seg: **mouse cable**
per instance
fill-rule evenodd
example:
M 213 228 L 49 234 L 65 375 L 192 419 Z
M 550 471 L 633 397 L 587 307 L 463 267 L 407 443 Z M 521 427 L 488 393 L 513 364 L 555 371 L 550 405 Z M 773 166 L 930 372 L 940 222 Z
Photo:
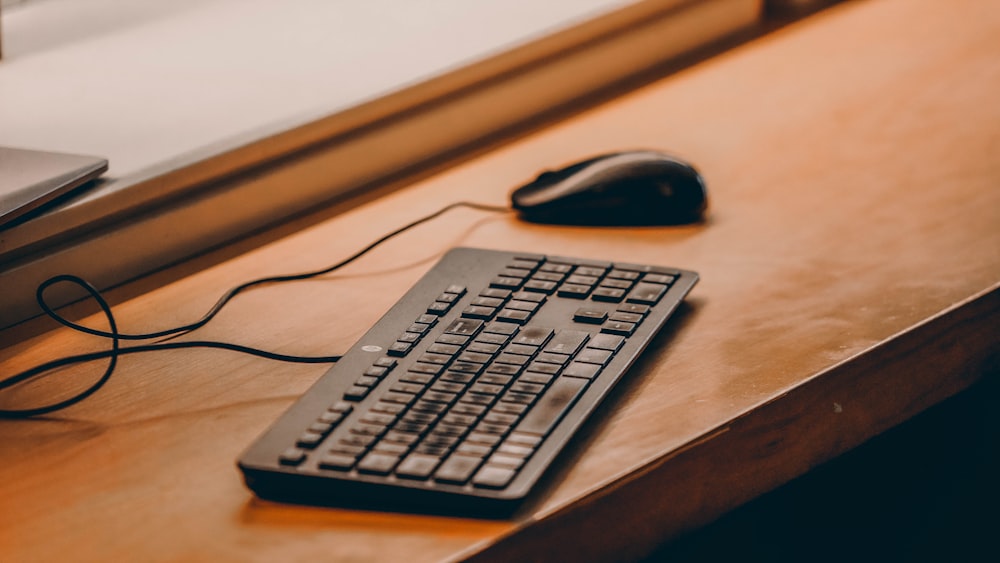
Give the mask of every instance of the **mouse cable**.
M 326 268 L 297 274 L 265 277 L 245 282 L 226 291 L 204 315 L 194 322 L 173 328 L 154 332 L 133 334 L 120 333 L 111 307 L 98 289 L 82 278 L 68 274 L 58 275 L 41 282 L 36 291 L 36 300 L 44 312 L 59 323 L 76 331 L 109 339 L 112 343 L 109 350 L 69 356 L 53 360 L 0 380 L 0 390 L 11 387 L 58 368 L 104 359 L 110 360 L 104 372 L 98 380 L 80 392 L 68 398 L 48 405 L 26 409 L 0 409 L 0 418 L 24 418 L 46 414 L 64 409 L 85 399 L 101 388 L 113 374 L 120 356 L 134 353 L 191 348 L 210 348 L 234 351 L 280 361 L 304 363 L 334 363 L 342 356 L 306 356 L 286 355 L 226 342 L 206 341 L 161 342 L 127 347 L 121 346 L 121 340 L 145 340 L 168 337 L 172 338 L 189 333 L 206 325 L 238 294 L 248 289 L 262 285 L 309 279 L 333 272 L 353 262 L 390 239 L 458 207 L 494 212 L 510 212 L 508 207 L 461 201 L 446 206 L 384 235 L 347 258 Z M 44 298 L 47 288 L 60 283 L 69 283 L 82 287 L 98 305 L 107 320 L 109 331 L 98 330 L 70 321 L 53 309 Z

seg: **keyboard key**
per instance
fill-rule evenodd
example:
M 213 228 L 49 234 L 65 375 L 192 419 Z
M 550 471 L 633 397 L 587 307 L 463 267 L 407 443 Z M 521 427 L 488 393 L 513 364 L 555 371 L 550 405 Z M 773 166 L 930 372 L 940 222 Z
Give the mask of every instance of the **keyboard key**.
M 411 372 L 436 375 L 444 369 L 444 365 L 433 363 L 429 363 L 417 362 L 410 366 L 409 371 Z
M 523 364 L 508 364 L 493 362 L 486 370 L 487 373 L 494 373 L 496 374 L 514 376 L 521 372 L 524 366 Z
M 387 392 L 382 396 L 381 400 L 386 402 L 407 405 L 411 403 L 415 399 L 415 395 L 407 393 L 393 392 Z
M 379 378 L 370 376 L 361 376 L 355 381 L 355 385 L 367 387 L 371 387 L 375 385 L 379 382 Z
M 572 362 L 563 372 L 563 376 L 569 376 L 573 378 L 579 378 L 592 379 L 597 375 L 601 368 L 601 366 L 597 364 L 577 362 Z
M 331 406 L 327 409 L 333 412 L 338 412 L 346 414 L 350 413 L 353 409 L 353 405 L 345 401 L 338 401 Z
M 644 315 L 633 313 L 628 313 L 619 311 L 615 311 L 609 315 L 608 319 L 612 321 L 627 322 L 637 324 L 642 321 Z
M 589 337 L 589 333 L 581 331 L 569 330 L 559 330 L 544 348 L 544 352 L 570 355 L 575 354 Z
M 515 293 L 511 296 L 513 300 L 534 302 L 540 304 L 545 302 L 547 298 L 545 294 L 524 291 L 520 291 Z
M 329 452 L 338 454 L 347 455 L 356 458 L 360 456 L 367 451 L 367 447 L 339 442 L 330 447 Z
M 525 464 L 525 458 L 518 457 L 505 454 L 498 453 L 491 456 L 488 460 L 489 464 L 493 466 L 508 468 L 515 470 L 517 470 Z
M 623 322 L 619 321 L 611 321 L 609 320 L 604 323 L 601 328 L 601 332 L 615 335 L 628 336 L 632 335 L 635 330 L 636 326 L 634 323 Z
M 539 280 L 549 282 L 560 282 L 566 277 L 564 273 L 552 272 L 538 272 L 532 276 L 532 280 Z
M 458 446 L 455 450 L 456 453 L 468 454 L 468 455 L 476 457 L 486 457 L 492 451 L 492 447 L 487 445 L 465 442 Z
M 510 353 L 502 353 L 496 357 L 496 363 L 511 364 L 520 366 L 524 365 L 529 361 L 531 357 L 527 355 L 514 354 Z
M 420 480 L 427 480 L 440 463 L 440 457 L 423 454 L 415 453 L 406 457 L 398 466 L 395 471 L 396 475 L 402 478 Z
M 644 282 L 638 282 L 627 296 L 626 301 L 630 303 L 653 305 L 657 303 L 666 291 L 668 287 L 666 285 Z
M 482 421 L 494 424 L 500 424 L 508 426 L 513 425 L 519 418 L 516 414 L 492 411 L 484 417 Z
M 506 402 L 498 402 L 492 409 L 493 412 L 516 414 L 523 414 L 528 408 L 528 406 L 523 404 Z
M 421 335 L 425 334 L 429 330 L 430 326 L 429 324 L 414 322 L 406 329 L 405 333 Z
M 562 364 L 556 364 L 537 362 L 532 362 L 527 368 L 527 372 L 532 372 L 553 375 L 559 373 L 562 368 Z
M 562 354 L 547 352 L 543 352 L 536 357 L 536 362 L 559 365 L 563 365 L 568 362 L 570 358 L 570 354 Z
M 500 466 L 491 464 L 486 464 L 476 475 L 472 482 L 475 487 L 483 488 L 498 489 L 505 488 L 513 479 L 517 471 L 509 467 Z
M 584 286 L 592 286 L 596 284 L 599 278 L 595 277 L 586 275 L 573 274 L 566 279 L 565 284 L 568 284 Z
M 612 354 L 611 351 L 592 348 L 586 348 L 578 354 L 574 359 L 576 362 L 580 362 L 593 364 L 604 365 L 608 362 Z
M 583 299 L 589 294 L 592 286 L 575 284 L 564 284 L 557 290 L 557 295 L 561 297 Z
M 599 286 L 603 287 L 626 290 L 632 287 L 632 282 L 628 280 L 622 279 L 614 279 L 608 278 L 600 282 Z
M 532 314 L 528 311 L 518 310 L 506 308 L 497 313 L 497 319 L 501 321 L 519 324 L 525 324 Z
M 532 301 L 524 301 L 515 299 L 508 302 L 505 308 L 511 309 L 532 312 L 536 311 L 540 307 L 540 303 Z
M 385 426 L 392 424 L 397 418 L 397 416 L 392 414 L 375 412 L 368 412 L 363 415 L 360 420 L 367 423 Z
M 521 458 L 526 458 L 534 453 L 534 448 L 529 446 L 514 444 L 505 441 L 496 451 L 504 454 Z
M 377 443 L 373 449 L 374 452 L 386 454 L 388 455 L 399 456 L 405 455 L 410 449 L 408 445 L 403 443 L 395 443 L 382 440 Z
M 465 286 L 455 284 L 449 286 L 444 293 L 449 294 L 455 295 L 456 297 L 460 297 L 465 294 L 467 290 Z
M 431 391 L 447 393 L 459 393 L 465 390 L 465 385 L 460 383 L 445 381 L 438 381 L 431 386 Z
M 421 401 L 427 401 L 448 404 L 452 403 L 457 399 L 458 395 L 454 393 L 431 391 L 427 391 L 421 397 Z
M 407 372 L 400 377 L 400 381 L 405 382 L 425 385 L 433 380 L 434 376 L 431 374 L 411 372 Z
M 389 474 L 393 468 L 399 461 L 399 457 L 395 455 L 372 452 L 365 456 L 357 465 L 357 470 L 362 473 L 385 475 Z
M 460 361 L 455 363 L 454 363 L 448 368 L 450 372 L 459 372 L 472 374 L 476 374 L 483 370 L 484 364 L 476 362 L 470 362 Z
M 447 364 L 452 360 L 452 356 L 446 354 L 442 354 L 427 352 L 422 355 L 417 361 L 425 363 L 443 364 Z
M 446 302 L 436 301 L 429 305 L 426 311 L 430 314 L 439 315 L 443 315 L 447 313 L 451 308 L 451 304 Z
M 476 379 L 477 383 L 504 386 L 510 383 L 513 377 L 509 375 L 503 375 L 496 373 L 491 373 L 487 372 Z
M 507 335 L 514 335 L 518 330 L 520 326 L 516 323 L 496 321 L 489 324 L 484 330 L 483 332 Z
M 447 334 L 451 334 L 463 336 L 474 336 L 484 325 L 483 320 L 463 318 L 459 318 L 452 321 L 444 331 Z
M 383 367 L 389 370 L 393 369 L 398 363 L 395 359 L 387 356 L 383 356 L 377 360 L 373 364 L 374 366 Z
M 606 287 L 598 287 L 592 293 L 591 298 L 595 301 L 616 303 L 621 302 L 624 298 L 626 290 Z
M 586 387 L 587 381 L 582 379 L 569 377 L 559 377 L 542 396 L 538 403 L 525 416 L 515 429 L 519 433 L 533 434 L 543 436 L 547 435 Z
M 382 401 L 381 400 L 371 407 L 371 410 L 375 412 L 381 412 L 389 414 L 400 414 L 406 409 L 405 405 L 401 404 Z
M 504 299 L 488 297 L 481 297 L 474 298 L 471 303 L 474 306 L 487 307 L 493 309 L 499 308 L 504 303 Z
M 330 411 L 326 411 L 319 416 L 318 421 L 324 423 L 331 425 L 335 425 L 341 421 L 345 416 L 343 413 Z
M 498 288 L 486 288 L 480 291 L 480 296 L 484 297 L 495 298 L 502 300 L 506 299 L 511 296 L 511 291 L 506 289 Z
M 395 391 L 399 393 L 410 393 L 414 395 L 418 395 L 424 390 L 424 386 L 417 383 L 407 383 L 403 381 L 394 382 L 389 389 L 391 391 Z
M 476 376 L 472 373 L 453 371 L 449 370 L 440 377 L 440 380 L 460 384 L 465 384 L 471 382 Z
M 650 273 L 644 276 L 643 281 L 667 285 L 671 284 L 675 279 L 675 277 L 671 275 Z
M 507 343 L 510 338 L 510 335 L 482 332 L 476 338 L 476 342 L 501 346 Z
M 428 347 L 428 353 L 446 355 L 451 356 L 457 354 L 461 350 L 461 346 L 457 345 L 437 342 Z
M 594 336 L 587 345 L 588 348 L 593 348 L 617 352 L 626 340 L 623 336 L 608 334 L 600 334 Z
M 534 327 L 530 327 L 523 330 L 514 337 L 513 343 L 518 344 L 524 344 L 534 346 L 543 346 L 553 334 L 553 330 L 548 328 Z
M 466 344 L 470 339 L 470 337 L 451 334 L 440 334 L 435 343 L 443 345 L 451 345 L 460 347 Z
M 528 269 L 515 267 L 508 267 L 499 272 L 499 276 L 503 277 L 507 277 L 518 278 L 522 279 L 528 276 L 532 273 L 532 269 Z
M 399 357 L 404 356 L 413 348 L 413 344 L 408 342 L 397 341 L 391 345 L 387 351 L 388 354 Z
M 628 280 L 634 280 L 638 279 L 640 274 L 638 272 L 615 269 L 610 272 L 607 275 L 608 278 L 614 278 Z
M 288 448 L 281 453 L 279 457 L 279 462 L 281 465 L 296 466 L 302 463 L 306 459 L 307 455 L 304 450 L 297 448 Z
M 492 355 L 488 354 L 466 351 L 457 357 L 458 362 L 467 363 L 484 364 L 488 362 L 492 359 Z
M 533 394 L 521 393 L 513 391 L 508 391 L 501 397 L 502 401 L 523 404 L 527 405 L 533 403 L 536 397 Z
M 495 308 L 472 305 L 463 310 L 461 314 L 464 317 L 475 319 L 490 320 L 496 312 Z
M 554 379 L 554 374 L 549 374 L 527 371 L 517 380 L 530 383 L 536 383 L 542 385 L 546 385 Z
M 335 453 L 331 453 L 323 456 L 319 461 L 319 467 L 323 469 L 328 469 L 332 470 L 345 471 L 349 470 L 354 465 L 356 460 L 354 456 Z
M 557 288 L 557 282 L 532 278 L 523 285 L 525 291 L 536 292 L 543 294 L 550 294 Z
M 339 443 L 354 446 L 358 446 L 366 448 L 376 440 L 377 436 L 354 434 L 353 434 L 340 438 Z
M 625 303 L 627 304 L 622 304 L 617 307 L 617 311 L 639 314 L 645 316 L 650 310 L 650 306 L 646 305 L 639 304 Z
M 332 425 L 327 423 L 317 422 L 310 425 L 307 430 L 310 432 L 314 432 L 325 436 L 327 434 L 332 430 Z
M 590 307 L 580 307 L 574 314 L 573 320 L 577 322 L 592 324 L 600 324 L 604 322 L 608 315 L 607 310 Z
M 349 429 L 353 434 L 377 437 L 383 435 L 387 429 L 387 425 L 377 424 L 359 423 Z
M 418 317 L 414 322 L 418 323 L 426 324 L 432 327 L 439 321 L 438 317 L 434 315 L 424 314 Z
M 449 412 L 453 413 L 466 414 L 476 416 L 480 415 L 485 412 L 487 407 L 483 405 L 467 403 L 460 400 L 459 402 L 453 405 Z
M 568 264 L 556 263 L 549 262 L 543 265 L 538 269 L 541 271 L 550 272 L 567 273 L 572 270 L 572 266 Z
M 448 458 L 435 473 L 434 477 L 435 481 L 458 484 L 462 484 L 468 481 L 474 472 L 483 462 L 483 458 L 459 454 L 456 453 Z
M 543 256 L 538 256 L 536 257 L 522 257 L 516 258 L 509 263 L 509 267 L 532 270 L 537 269 L 544 258 Z
M 498 385 L 485 383 L 476 383 L 469 388 L 469 392 L 490 395 L 499 395 L 504 389 L 502 385 Z
M 447 415 L 442 419 L 442 423 L 455 426 L 460 426 L 469 427 L 475 424 L 478 420 L 476 415 L 453 413 Z
M 466 351 L 471 352 L 487 354 L 492 355 L 499 351 L 500 345 L 485 343 L 477 341 L 469 345 L 466 349 Z
M 324 435 L 319 433 L 307 431 L 302 433 L 296 441 L 296 445 L 302 448 L 313 449 L 324 439 Z
M 525 393 L 538 394 L 543 390 L 544 386 L 537 384 L 520 381 L 513 384 L 510 388 L 511 392 Z
M 354 385 L 345 392 L 344 397 L 346 400 L 359 401 L 368 395 L 371 389 L 370 387 L 361 386 L 357 385 Z
M 490 287 L 497 288 L 514 290 L 520 287 L 523 281 L 522 279 L 510 277 L 498 277 L 489 282 Z
M 507 437 L 506 443 L 514 444 L 518 444 L 534 448 L 541 443 L 541 438 L 534 435 L 517 432 L 513 432 Z
M 488 406 L 494 402 L 495 398 L 493 395 L 466 392 L 458 401 L 462 402 Z

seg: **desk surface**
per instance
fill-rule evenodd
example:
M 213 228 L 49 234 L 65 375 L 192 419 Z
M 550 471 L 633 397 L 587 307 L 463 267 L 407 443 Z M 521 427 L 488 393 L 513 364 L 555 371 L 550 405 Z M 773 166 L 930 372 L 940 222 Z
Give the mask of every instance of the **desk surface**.
M 441 560 L 478 553 L 483 559 L 514 560 L 518 554 L 588 558 L 638 556 L 663 539 L 699 524 L 808 470 L 972 383 L 996 363 L 1000 330 L 1000 104 L 1000 12 L 991 0 L 966 0 L 946 6 L 934 0 L 877 0 L 847 3 L 740 47 L 568 121 L 380 199 L 322 212 L 327 219 L 253 249 L 254 240 L 110 292 L 122 330 L 138 332 L 183 323 L 203 313 L 226 288 L 251 277 L 304 270 L 334 262 L 390 229 L 459 198 L 501 203 L 511 186 L 556 163 L 622 147 L 662 147 L 689 158 L 703 170 L 712 191 L 712 215 L 706 225 L 676 228 L 594 229 L 527 225 L 514 219 L 460 211 L 397 239 L 334 277 L 248 292 L 196 335 L 298 354 L 324 354 L 347 349 L 445 250 L 454 245 L 517 249 L 681 266 L 701 272 L 702 280 L 683 309 L 561 461 L 546 488 L 511 519 L 495 521 L 290 506 L 255 500 L 241 484 L 234 462 L 239 452 L 324 371 L 322 366 L 292 366 L 215 351 L 170 352 L 126 358 L 106 389 L 64 414 L 34 421 L 0 421 L 0 555 L 6 560 L 180 560 Z M 48 359 L 102 345 L 36 321 L 1 333 L 0 370 L 7 375 Z M 4 398 L 24 402 L 52 388 L 31 387 Z M 57 388 L 86 376 L 61 374 L 47 381 Z

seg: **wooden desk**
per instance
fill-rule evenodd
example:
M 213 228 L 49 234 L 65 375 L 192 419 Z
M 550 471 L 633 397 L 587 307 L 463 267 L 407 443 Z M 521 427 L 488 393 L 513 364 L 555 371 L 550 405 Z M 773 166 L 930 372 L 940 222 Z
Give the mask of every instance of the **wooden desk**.
M 256 500 L 243 487 L 233 463 L 239 452 L 324 371 L 323 367 L 292 366 L 215 351 L 172 352 L 126 358 L 108 388 L 61 416 L 32 421 L 0 421 L 0 559 L 7 561 L 92 560 L 441 560 L 476 555 L 483 560 L 576 560 L 638 557 L 661 541 L 794 478 L 996 370 L 1000 339 L 1000 135 L 1000 10 L 989 0 L 943 4 L 932 0 L 876 0 L 847 3 L 682 72 L 586 114 L 378 200 L 323 212 L 328 219 L 256 248 L 257 239 L 111 292 L 123 331 L 140 331 L 179 324 L 200 315 L 226 288 L 251 277 L 309 269 L 335 261 L 392 228 L 459 198 L 502 203 L 509 189 L 544 167 L 620 147 L 663 147 L 698 162 L 713 191 L 712 219 L 704 226 L 640 229 L 562 228 L 522 224 L 515 219 L 460 211 L 406 235 L 329 279 L 262 289 L 241 297 L 197 337 L 234 341 L 288 353 L 327 354 L 347 348 L 445 249 L 459 244 L 671 264 L 698 270 L 703 276 L 685 308 L 566 455 L 542 492 L 510 520 L 493 521 L 288 506 Z M 4 374 L 100 344 L 36 321 L 0 334 Z M 84 376 L 61 374 L 47 381 L 56 388 Z M 26 401 L 43 390 L 34 387 L 4 399 Z

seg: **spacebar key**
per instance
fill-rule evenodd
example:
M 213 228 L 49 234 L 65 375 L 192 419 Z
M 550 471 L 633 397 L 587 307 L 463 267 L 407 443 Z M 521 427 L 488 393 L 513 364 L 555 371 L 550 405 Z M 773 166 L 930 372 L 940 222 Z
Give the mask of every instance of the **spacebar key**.
M 586 379 L 571 377 L 559 377 L 552 385 L 518 425 L 516 431 L 534 434 L 543 436 L 549 433 L 562 416 L 572 405 L 588 383 Z

